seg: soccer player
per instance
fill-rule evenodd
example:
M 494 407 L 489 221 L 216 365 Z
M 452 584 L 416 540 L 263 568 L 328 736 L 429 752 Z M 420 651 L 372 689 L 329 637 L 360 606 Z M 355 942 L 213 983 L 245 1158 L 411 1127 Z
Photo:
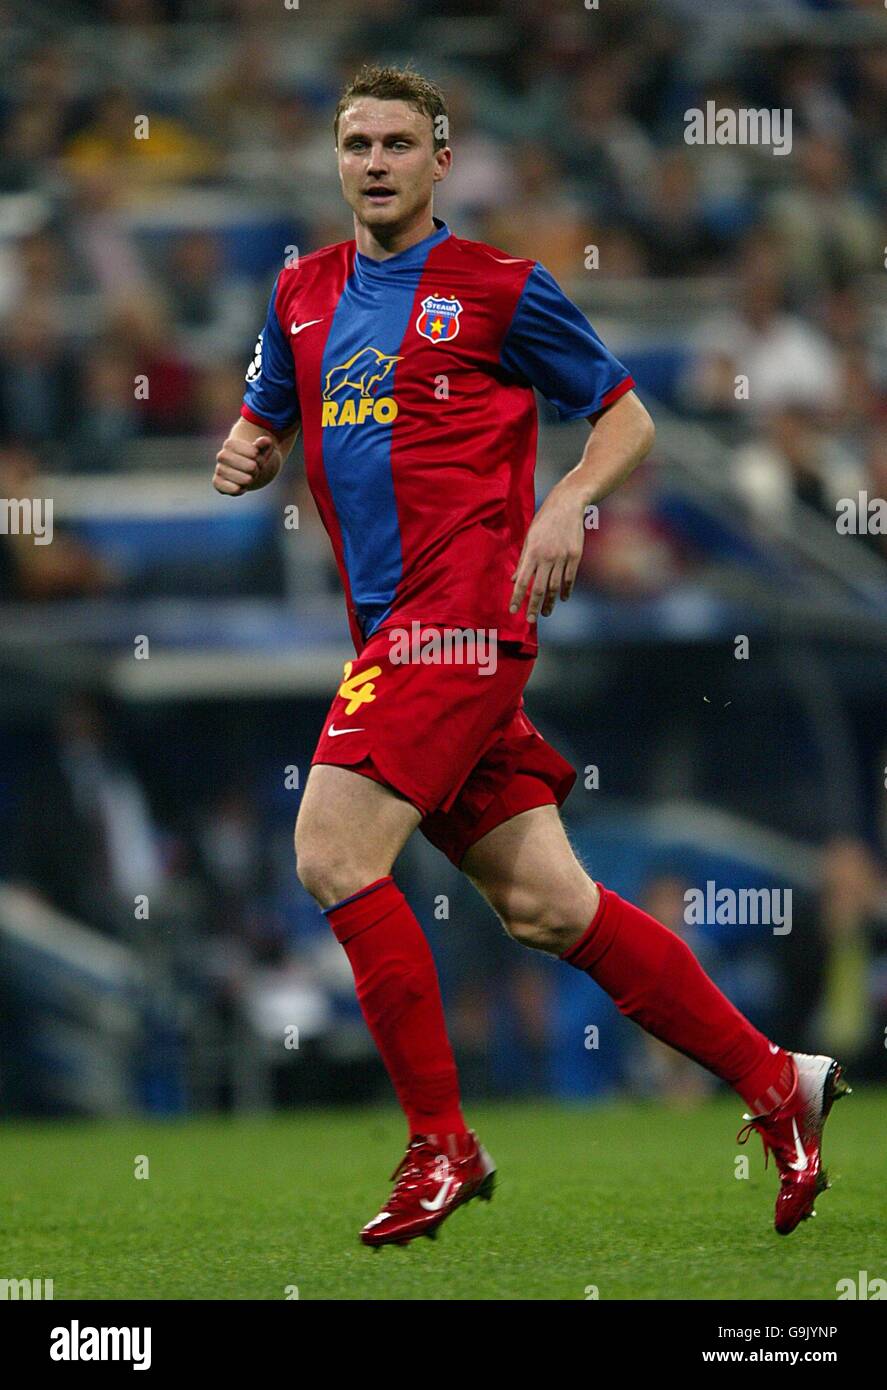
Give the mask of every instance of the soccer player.
M 559 958 L 599 983 L 624 1014 L 734 1087 L 749 1109 L 742 1137 L 757 1129 L 779 1168 L 775 1229 L 786 1235 L 808 1216 L 827 1182 L 820 1158 L 822 1128 L 834 1100 L 848 1089 L 835 1059 L 789 1052 L 765 1037 L 717 990 L 680 937 L 588 875 L 571 849 L 558 812 L 576 774 L 530 723 L 521 699 L 536 657 L 538 620 L 571 594 L 583 545 L 585 512 L 625 479 L 649 451 L 655 430 L 630 377 L 542 265 L 458 236 L 432 212 L 433 187 L 448 175 L 452 161 L 443 93 L 412 69 L 364 68 L 341 96 L 333 121 L 339 178 L 354 219 L 354 239 L 306 255 L 277 276 L 239 417 L 218 454 L 213 486 L 233 498 L 272 482 L 302 430 L 307 477 L 340 568 L 356 659 L 347 663 L 312 761 L 296 825 L 297 870 L 348 956 L 363 1013 L 407 1119 L 409 1143 L 387 1202 L 360 1234 L 371 1247 L 429 1235 L 461 1204 L 493 1194 L 494 1164 L 465 1119 L 430 946 L 390 871 L 416 827 L 469 877 L 516 941 Z M 535 386 L 566 420 L 586 419 L 592 427 L 581 458 L 534 512 Z M 495 641 L 495 661 L 448 661 L 445 637 L 455 632 Z

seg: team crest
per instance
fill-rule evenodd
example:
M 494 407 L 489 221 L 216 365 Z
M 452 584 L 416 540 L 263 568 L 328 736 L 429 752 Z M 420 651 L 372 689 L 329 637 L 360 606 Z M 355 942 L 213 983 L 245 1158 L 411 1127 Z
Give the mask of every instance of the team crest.
M 459 317 L 463 308 L 459 300 L 451 296 L 427 296 L 422 302 L 422 311 L 416 321 L 416 328 L 419 334 L 432 342 L 451 341 L 459 332 Z

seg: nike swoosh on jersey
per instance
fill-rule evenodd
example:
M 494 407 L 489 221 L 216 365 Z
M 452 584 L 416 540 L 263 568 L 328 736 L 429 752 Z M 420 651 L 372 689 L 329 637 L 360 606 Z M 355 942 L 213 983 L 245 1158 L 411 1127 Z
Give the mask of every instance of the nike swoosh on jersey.
M 354 732 L 358 732 L 365 731 L 363 727 L 359 727 L 338 729 L 337 730 L 332 724 L 327 731 L 329 736 L 333 737 Z
M 290 331 L 292 335 L 296 335 L 308 327 L 323 321 L 321 318 L 316 320 L 306 321 L 300 324 L 295 321 L 292 322 Z

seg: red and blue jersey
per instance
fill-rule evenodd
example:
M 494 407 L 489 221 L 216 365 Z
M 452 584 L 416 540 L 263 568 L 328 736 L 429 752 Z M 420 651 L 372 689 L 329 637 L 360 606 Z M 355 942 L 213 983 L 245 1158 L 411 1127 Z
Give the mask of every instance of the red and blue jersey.
M 435 231 L 409 249 L 380 262 L 357 251 L 353 240 L 316 251 L 279 273 L 247 380 L 242 416 L 279 434 L 301 423 L 308 483 L 330 538 L 344 587 L 355 649 L 383 628 L 420 623 L 496 631 L 497 639 L 536 649 L 535 625 L 508 611 L 513 575 L 533 514 L 537 427 L 534 387 L 568 420 L 593 416 L 634 386 L 633 380 L 542 265 L 451 234 L 446 224 L 435 218 Z

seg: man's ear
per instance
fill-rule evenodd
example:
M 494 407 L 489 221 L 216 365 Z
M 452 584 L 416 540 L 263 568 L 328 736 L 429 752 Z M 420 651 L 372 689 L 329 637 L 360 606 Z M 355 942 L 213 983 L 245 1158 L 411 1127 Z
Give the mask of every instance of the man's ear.
M 442 166 L 436 159 L 433 177 L 433 181 L 437 182 L 441 181 L 447 177 L 452 167 L 452 153 L 448 147 L 444 147 L 449 157 Z M 437 154 L 443 153 L 438 151 Z

